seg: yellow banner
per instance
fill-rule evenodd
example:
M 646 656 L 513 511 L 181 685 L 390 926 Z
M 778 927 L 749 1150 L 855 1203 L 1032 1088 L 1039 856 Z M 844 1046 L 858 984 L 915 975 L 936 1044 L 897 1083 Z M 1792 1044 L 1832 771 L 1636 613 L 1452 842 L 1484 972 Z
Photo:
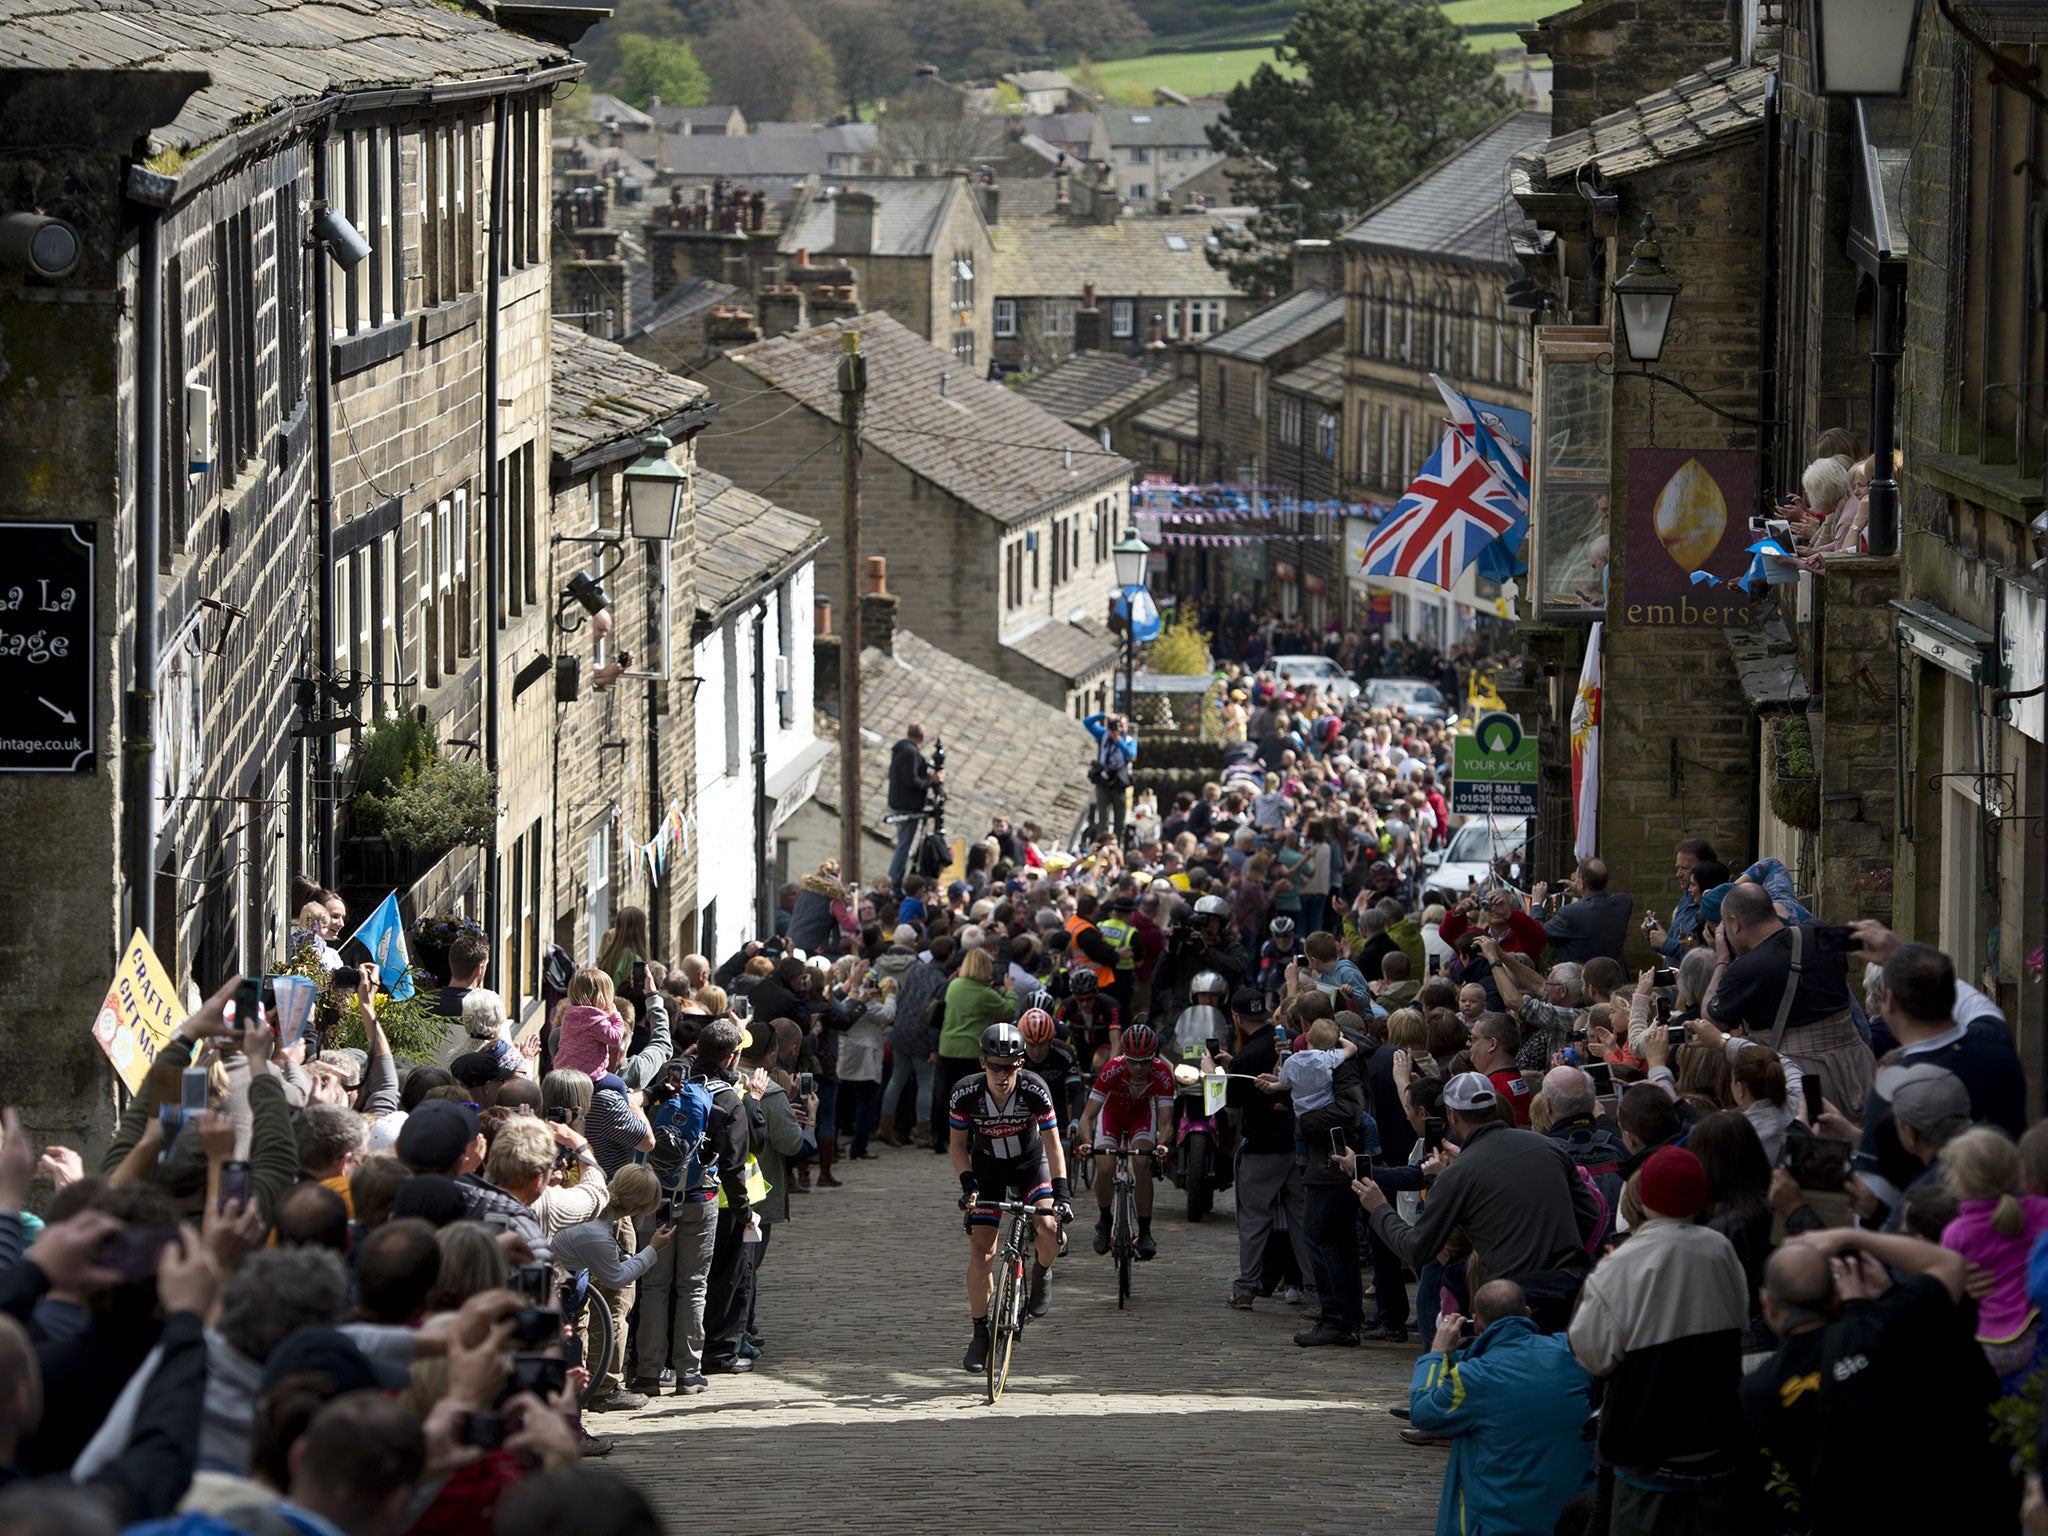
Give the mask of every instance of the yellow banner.
M 128 944 L 93 1028 L 94 1036 L 131 1093 L 140 1092 L 160 1051 L 171 1040 L 187 1016 L 172 982 L 139 929 Z
M 1213 1117 L 1221 1113 L 1225 1106 L 1227 1091 L 1227 1080 L 1223 1074 L 1214 1074 L 1203 1078 L 1204 1098 L 1204 1115 Z

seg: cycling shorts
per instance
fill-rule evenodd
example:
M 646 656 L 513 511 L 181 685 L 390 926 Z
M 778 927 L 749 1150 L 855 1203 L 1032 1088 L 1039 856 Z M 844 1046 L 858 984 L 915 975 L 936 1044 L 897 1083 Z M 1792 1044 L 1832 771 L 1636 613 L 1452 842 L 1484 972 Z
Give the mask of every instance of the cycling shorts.
M 1041 1143 L 1034 1142 L 1031 1154 L 1015 1159 L 996 1158 L 977 1150 L 970 1155 L 977 1200 L 968 1217 L 971 1225 L 994 1227 L 1000 1223 L 1001 1215 L 994 1203 L 1009 1197 L 1029 1203 L 1052 1199 L 1053 1189 L 1049 1166 Z
M 1097 1125 L 1097 1148 L 1112 1151 L 1120 1140 L 1150 1143 L 1156 1140 L 1154 1098 L 1132 1099 L 1126 1094 L 1119 1093 L 1104 1099 Z

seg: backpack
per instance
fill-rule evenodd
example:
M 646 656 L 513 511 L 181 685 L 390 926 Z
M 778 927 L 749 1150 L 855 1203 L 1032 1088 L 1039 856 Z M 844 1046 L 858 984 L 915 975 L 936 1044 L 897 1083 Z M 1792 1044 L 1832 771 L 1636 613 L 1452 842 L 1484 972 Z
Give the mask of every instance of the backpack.
M 655 1114 L 652 1130 L 654 1144 L 647 1159 L 665 1189 L 697 1188 L 703 1165 L 702 1154 L 708 1131 L 708 1118 L 714 1103 L 713 1084 L 693 1078 L 680 1084 L 675 1096 L 663 1103 Z

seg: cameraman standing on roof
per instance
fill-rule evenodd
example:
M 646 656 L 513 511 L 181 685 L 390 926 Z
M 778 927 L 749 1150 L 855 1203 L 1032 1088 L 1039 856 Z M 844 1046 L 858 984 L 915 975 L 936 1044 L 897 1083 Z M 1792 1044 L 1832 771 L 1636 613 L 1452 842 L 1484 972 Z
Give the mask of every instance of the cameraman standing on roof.
M 898 893 L 921 829 L 929 790 L 943 783 L 943 772 L 928 762 L 921 751 L 925 736 L 922 725 L 912 722 L 892 748 L 886 805 L 890 814 L 897 817 L 895 847 L 888 873 L 892 888 Z

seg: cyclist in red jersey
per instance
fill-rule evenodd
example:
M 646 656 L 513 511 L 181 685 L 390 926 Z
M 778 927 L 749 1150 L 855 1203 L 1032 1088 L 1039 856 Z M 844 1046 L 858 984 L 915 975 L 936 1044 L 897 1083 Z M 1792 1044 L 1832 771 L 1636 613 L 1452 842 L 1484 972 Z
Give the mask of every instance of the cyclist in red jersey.
M 1134 1158 L 1135 1196 L 1139 1227 L 1136 1255 L 1147 1261 L 1158 1251 L 1151 1233 L 1155 1158 L 1171 1145 L 1169 1132 L 1175 1088 L 1171 1068 L 1158 1055 L 1158 1035 L 1149 1023 L 1136 1022 L 1121 1032 L 1122 1054 L 1112 1057 L 1102 1068 L 1089 1095 L 1080 1126 L 1080 1140 L 1093 1140 L 1099 1152 L 1113 1153 L 1119 1141 L 1129 1141 L 1135 1152 L 1154 1154 Z M 1095 1188 L 1100 1212 L 1093 1243 L 1097 1254 L 1106 1254 L 1110 1248 L 1114 1165 L 1112 1157 L 1097 1157 Z

